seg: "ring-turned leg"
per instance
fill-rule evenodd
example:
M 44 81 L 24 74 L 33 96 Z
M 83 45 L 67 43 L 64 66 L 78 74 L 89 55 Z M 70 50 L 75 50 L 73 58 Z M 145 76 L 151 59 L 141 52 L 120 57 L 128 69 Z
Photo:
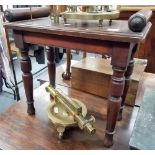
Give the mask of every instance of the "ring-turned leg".
M 64 22 L 64 24 L 67 24 L 67 18 L 63 18 Z
M 109 26 L 113 25 L 112 24 L 112 19 L 110 19 L 109 22 Z
M 66 72 L 62 73 L 62 78 L 65 80 L 69 80 L 71 77 L 71 70 L 70 72 L 71 64 L 71 53 L 70 49 L 66 49 L 67 65 L 66 68 Z
M 21 65 L 21 69 L 23 73 L 22 75 L 23 79 L 24 86 L 25 90 L 25 94 L 26 94 L 28 109 L 27 107 L 27 113 L 31 115 L 35 114 L 34 102 L 33 95 L 33 79 L 31 71 L 32 67 L 31 66 L 31 61 L 28 55 L 28 49 L 25 49 L 21 51 L 21 62 L 20 60 Z
M 118 114 L 120 109 L 122 98 L 121 100 L 121 95 L 122 97 L 125 81 L 124 74 L 126 69 L 118 68 L 114 66 L 113 67 L 113 75 L 111 81 L 110 91 L 110 95 L 108 101 L 107 117 L 107 121 L 106 132 L 104 142 L 104 146 L 109 147 L 113 145 L 113 136 L 115 131 L 115 127 L 117 119 Z
M 54 87 L 55 87 L 55 83 L 56 71 L 55 56 L 55 51 L 54 47 L 52 47 L 46 46 L 47 58 L 48 62 L 47 66 L 48 64 L 48 71 L 50 84 Z
M 127 43 L 119 43 L 115 44 L 114 42 L 112 53 L 112 58 L 111 65 L 112 63 L 113 74 L 111 78 L 110 90 L 109 94 L 107 112 L 107 120 L 105 136 L 104 141 L 104 146 L 107 147 L 111 147 L 113 144 L 113 136 L 115 132 L 115 128 L 122 100 L 123 90 L 124 92 L 125 79 L 124 75 L 128 65 L 131 54 L 129 48 L 130 45 Z
M 132 75 L 134 66 L 134 55 L 137 50 L 138 45 L 136 44 L 137 45 L 131 44 L 130 48 L 131 52 L 131 56 L 127 69 L 125 73 L 125 84 L 124 91 L 122 96 L 122 100 L 120 110 L 118 115 L 118 119 L 117 119 L 118 121 L 122 120 L 122 115 L 125 102 L 125 101 L 129 87 L 131 81 L 130 76 Z

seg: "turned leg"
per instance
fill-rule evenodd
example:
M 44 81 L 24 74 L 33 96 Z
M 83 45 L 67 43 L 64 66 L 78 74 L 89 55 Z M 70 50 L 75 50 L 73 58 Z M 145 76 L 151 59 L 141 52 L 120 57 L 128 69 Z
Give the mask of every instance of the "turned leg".
M 28 49 L 25 49 L 21 51 L 21 62 L 20 60 L 21 65 L 21 69 L 23 73 L 22 78 L 23 76 L 23 81 L 25 90 L 25 94 L 26 94 L 28 109 L 27 107 L 27 113 L 31 115 L 35 114 L 34 102 L 33 97 L 33 79 L 31 71 L 31 61 L 28 55 Z
M 54 87 L 55 87 L 55 83 L 56 71 L 55 56 L 55 52 L 54 47 L 52 47 L 46 46 L 47 57 L 48 63 L 47 65 L 48 67 L 49 81 L 51 86 L 52 85 Z
M 125 99 L 127 95 L 128 90 L 130 83 L 130 75 L 132 74 L 134 65 L 134 60 L 130 60 L 129 64 L 127 68 L 127 71 L 125 73 L 125 84 L 124 91 L 122 96 L 122 100 L 120 109 L 117 120 L 120 121 L 122 120 L 122 115 L 125 102 Z
M 97 26 L 102 27 L 103 25 L 103 20 L 101 20 L 103 19 L 99 20 L 99 25 Z
M 106 135 L 105 133 L 104 145 L 105 147 L 109 147 L 113 145 L 113 135 L 115 130 L 115 126 L 116 124 L 117 118 L 121 104 L 122 99 L 121 98 L 121 97 L 123 93 L 124 85 L 125 77 L 124 79 L 125 67 L 124 69 L 113 66 L 113 75 L 111 79 L 110 94 L 108 101 L 107 118 Z
M 62 78 L 65 80 L 69 80 L 71 77 L 71 70 L 70 72 L 71 64 L 71 53 L 70 49 L 66 49 L 67 63 L 66 70 L 67 71 L 62 74 Z
M 109 26 L 113 25 L 112 24 L 112 19 L 110 19 L 109 22 Z
M 63 18 L 64 22 L 64 24 L 67 24 L 67 18 Z
M 104 141 L 104 145 L 105 147 L 109 147 L 113 145 L 113 136 L 115 132 L 115 128 L 122 100 L 123 90 L 124 92 L 125 79 L 124 75 L 126 71 L 131 55 L 131 51 L 129 50 L 130 46 L 130 44 L 126 43 L 114 43 L 113 45 L 112 54 L 112 58 L 111 62 L 113 71 L 113 74 L 111 78 L 110 88 L 108 101 L 107 114 L 107 120 L 105 136 Z
M 131 81 L 130 76 L 132 75 L 134 66 L 134 55 L 137 49 L 137 45 L 131 45 L 130 49 L 131 51 L 131 56 L 127 69 L 125 73 L 125 84 L 124 91 L 122 96 L 122 100 L 120 109 L 117 120 L 119 121 L 122 120 L 122 115 L 125 102 L 125 101 L 129 87 Z

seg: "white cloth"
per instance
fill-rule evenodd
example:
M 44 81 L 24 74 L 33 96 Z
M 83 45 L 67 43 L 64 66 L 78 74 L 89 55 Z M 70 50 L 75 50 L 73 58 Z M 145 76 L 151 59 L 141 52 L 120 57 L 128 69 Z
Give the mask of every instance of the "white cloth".
M 0 53 L 1 57 L 3 62 L 1 63 L 3 63 L 2 70 L 3 75 L 7 81 L 7 82 L 11 84 L 13 80 L 12 81 L 12 76 L 9 63 L 8 48 L 7 44 L 5 31 L 3 25 L 3 21 L 2 14 L 0 14 L 0 50 L 1 48 Z

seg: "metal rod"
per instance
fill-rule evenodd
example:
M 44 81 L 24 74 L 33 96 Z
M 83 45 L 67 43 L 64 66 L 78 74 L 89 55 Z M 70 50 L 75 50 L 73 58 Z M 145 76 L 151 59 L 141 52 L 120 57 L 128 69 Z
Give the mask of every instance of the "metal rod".
M 19 100 L 20 100 L 19 88 L 18 87 L 16 76 L 14 65 L 12 56 L 11 49 L 9 42 L 8 32 L 5 28 L 6 41 L 7 43 L 9 56 L 10 60 L 10 64 L 12 68 L 13 75 L 15 87 L 16 97 L 17 102 Z

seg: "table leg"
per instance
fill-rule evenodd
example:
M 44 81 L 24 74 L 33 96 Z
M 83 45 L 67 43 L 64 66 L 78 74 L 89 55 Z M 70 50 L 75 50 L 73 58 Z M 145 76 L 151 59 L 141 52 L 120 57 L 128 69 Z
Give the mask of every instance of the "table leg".
M 64 22 L 64 24 L 67 24 L 67 18 L 63 18 Z
M 71 77 L 71 70 L 70 72 L 71 64 L 71 53 L 70 49 L 66 49 L 67 63 L 66 70 L 67 71 L 62 74 L 62 78 L 65 80 L 69 80 Z
M 125 101 L 127 94 L 129 86 L 131 81 L 130 76 L 132 75 L 134 66 L 134 55 L 137 50 L 137 46 L 138 48 L 137 44 L 135 45 L 132 44 L 130 48 L 131 52 L 131 56 L 127 69 L 125 73 L 125 83 L 124 92 L 123 92 L 121 105 L 119 113 L 117 120 L 119 121 L 122 120 L 122 115 L 125 102 Z
M 107 121 L 106 132 L 104 142 L 104 146 L 109 147 L 113 145 L 113 137 L 115 129 L 115 127 L 121 103 L 121 98 L 123 91 L 124 87 L 124 83 L 125 79 L 124 77 L 125 69 L 121 69 L 114 66 L 113 67 L 113 75 L 111 81 L 110 96 L 108 100 L 108 104 L 107 117 Z
M 33 79 L 31 71 L 32 67 L 31 66 L 31 61 L 28 55 L 28 49 L 24 49 L 26 50 L 22 50 L 21 53 L 21 62 L 20 60 L 21 65 L 21 69 L 23 73 L 22 75 L 23 79 L 24 86 L 25 90 L 25 94 L 26 94 L 28 109 L 27 107 L 27 113 L 31 115 L 35 114 L 34 102 L 33 97 Z
M 113 74 L 111 78 L 110 90 L 109 94 L 107 112 L 107 120 L 105 137 L 104 141 L 104 145 L 105 147 L 109 147 L 113 145 L 113 136 L 115 132 L 115 128 L 117 119 L 119 112 L 121 104 L 123 92 L 124 91 L 125 79 L 124 75 L 126 71 L 129 60 L 131 56 L 131 53 L 129 49 L 129 44 L 123 44 L 122 43 L 114 45 L 112 53 L 112 64 Z
M 48 62 L 47 66 L 48 64 L 48 71 L 50 84 L 54 87 L 55 87 L 55 83 L 56 71 L 55 56 L 55 52 L 54 47 L 52 47 L 46 46 L 47 58 Z
M 102 27 L 103 25 L 103 20 L 101 20 L 103 19 L 99 20 L 99 25 L 97 26 Z

